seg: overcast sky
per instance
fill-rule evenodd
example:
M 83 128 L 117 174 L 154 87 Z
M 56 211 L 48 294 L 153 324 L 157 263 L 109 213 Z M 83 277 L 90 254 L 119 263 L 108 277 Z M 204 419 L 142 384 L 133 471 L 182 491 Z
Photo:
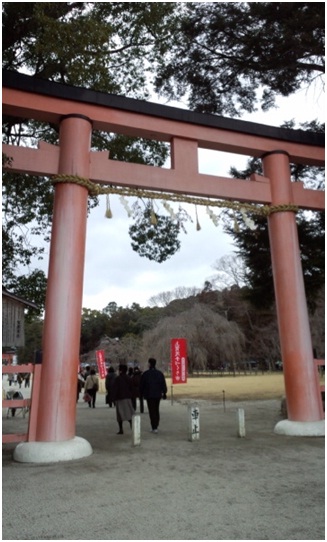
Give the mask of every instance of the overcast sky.
M 234 251 L 231 237 L 223 233 L 221 226 L 216 227 L 206 213 L 205 207 L 198 206 L 198 214 L 201 230 L 197 232 L 194 206 L 184 206 L 195 222 L 186 224 L 188 234 L 180 233 L 181 248 L 174 256 L 160 264 L 141 257 L 132 250 L 128 229 L 132 222 L 119 200 L 119 196 L 110 196 L 113 219 L 105 219 L 106 197 L 100 195 L 100 205 L 92 210 L 88 219 L 83 302 L 85 308 L 101 310 L 112 301 L 123 307 L 131 306 L 134 302 L 146 307 L 150 298 L 163 292 L 172 291 L 179 286 L 202 288 L 206 280 L 210 280 L 215 273 L 213 266 L 218 259 Z M 310 93 L 303 92 L 290 98 L 278 100 L 279 108 L 265 113 L 259 113 L 243 116 L 241 120 L 247 120 L 267 125 L 280 126 L 283 122 L 293 119 L 298 123 L 316 119 L 323 121 L 324 117 L 323 104 L 323 97 L 319 95 L 317 90 L 311 89 Z M 200 164 L 200 172 L 228 176 L 229 168 L 233 165 L 243 169 L 246 163 L 246 157 L 200 150 L 199 158 Z M 45 273 L 48 265 L 46 258 L 44 264 Z

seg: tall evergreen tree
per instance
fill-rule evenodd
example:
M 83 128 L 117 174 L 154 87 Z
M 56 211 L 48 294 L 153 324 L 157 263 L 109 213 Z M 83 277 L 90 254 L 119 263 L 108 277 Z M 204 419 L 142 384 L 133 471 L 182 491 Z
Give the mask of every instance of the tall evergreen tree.
M 2 6 L 3 36 L 3 69 L 27 72 L 31 75 L 58 82 L 141 99 L 149 99 L 148 75 L 157 57 L 164 54 L 168 46 L 168 36 L 173 34 L 175 6 L 171 3 L 97 2 L 43 2 L 16 3 L 4 2 Z M 52 215 L 53 189 L 49 180 L 33 176 L 6 173 L 3 178 L 3 281 L 8 289 L 16 290 L 17 284 L 22 282 L 18 270 L 43 256 L 43 249 L 33 236 L 39 236 L 48 241 Z M 167 156 L 166 144 L 97 132 L 93 134 L 92 147 L 98 150 L 110 150 L 110 158 L 162 166 Z M 5 142 L 18 145 L 43 140 L 54 144 L 58 142 L 58 128 L 32 121 L 24 122 L 16 118 L 4 118 L 3 130 Z M 41 297 L 29 299 L 43 305 L 45 293 Z M 89 206 L 98 204 L 94 197 Z M 29 278 L 33 284 L 33 272 Z
M 247 286 L 246 295 L 255 306 L 263 308 L 272 306 L 274 299 L 274 291 L 267 217 L 253 214 L 251 218 L 255 225 L 255 230 L 250 229 L 244 221 L 241 212 L 226 212 L 225 231 L 233 237 L 238 253 L 244 261 L 245 267 L 244 279 Z M 301 259 L 308 306 L 311 311 L 315 309 L 316 301 L 325 279 L 325 237 L 324 212 L 316 212 L 298 211 L 297 216 L 297 221 Z M 302 182 L 309 187 L 319 189 L 324 188 L 324 173 L 322 168 L 291 164 L 291 177 L 293 182 Z M 239 171 L 235 168 L 231 168 L 230 172 L 233 177 L 246 179 L 253 173 L 262 173 L 261 161 L 257 159 L 250 159 L 245 170 Z M 323 130 L 322 126 L 317 126 L 317 130 Z
M 325 7 L 323 2 L 185 2 L 180 30 L 175 40 L 168 60 L 163 57 L 156 80 L 156 89 L 170 99 L 187 98 L 190 108 L 199 112 L 225 114 L 233 117 L 239 116 L 244 112 L 254 112 L 258 103 L 264 111 L 273 106 L 276 95 L 289 96 L 303 86 L 323 78 L 324 66 Z

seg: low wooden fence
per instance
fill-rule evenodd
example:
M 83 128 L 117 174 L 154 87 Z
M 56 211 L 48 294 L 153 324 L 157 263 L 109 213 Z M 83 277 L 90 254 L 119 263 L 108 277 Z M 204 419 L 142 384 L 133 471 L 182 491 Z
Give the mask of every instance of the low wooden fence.
M 2 434 L 2 441 L 3 443 L 35 441 L 36 431 L 38 400 L 40 389 L 42 364 L 27 364 L 23 365 L 14 365 L 2 366 L 2 375 L 7 374 L 14 374 L 23 373 L 33 375 L 31 393 L 31 397 L 26 399 L 19 398 L 15 399 L 2 399 L 2 408 L 13 409 L 23 409 L 24 416 L 27 411 L 29 416 L 28 423 L 28 428 L 26 433 L 12 433 Z

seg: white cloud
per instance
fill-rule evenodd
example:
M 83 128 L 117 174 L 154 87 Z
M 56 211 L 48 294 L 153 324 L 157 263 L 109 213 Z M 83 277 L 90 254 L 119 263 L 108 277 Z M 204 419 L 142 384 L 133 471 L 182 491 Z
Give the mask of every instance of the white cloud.
M 161 264 L 141 257 L 132 250 L 128 229 L 132 221 L 128 218 L 117 197 L 113 197 L 111 207 L 113 211 L 113 219 L 104 218 L 105 208 L 105 202 L 101 202 L 100 207 L 93 210 L 88 220 L 88 231 L 87 235 L 83 306 L 89 308 L 100 310 L 104 308 L 109 302 L 114 301 L 120 306 L 130 305 L 134 302 L 146 307 L 149 298 L 162 292 L 173 290 L 180 286 L 201 288 L 206 280 L 210 278 L 213 274 L 212 266 L 217 259 L 233 249 L 230 238 L 222 232 L 221 227 L 216 228 L 206 214 L 204 209 L 198 209 L 198 215 L 202 230 L 196 231 L 194 210 L 191 206 L 187 206 L 188 212 L 194 215 L 194 222 L 186 225 L 188 233 L 180 235 L 181 247 L 179 251 L 169 259 Z
M 134 302 L 146 307 L 149 298 L 162 292 L 171 291 L 180 286 L 201 288 L 206 280 L 210 280 L 214 273 L 213 266 L 217 259 L 233 251 L 232 239 L 223 232 L 221 226 L 215 227 L 203 208 L 197 208 L 201 230 L 196 232 L 194 207 L 186 206 L 194 221 L 186 225 L 187 235 L 181 234 L 181 249 L 172 258 L 161 264 L 142 258 L 132 250 L 128 229 L 132 222 L 128 217 L 117 196 L 110 197 L 113 219 L 105 219 L 105 200 L 102 196 L 100 206 L 92 211 L 88 221 L 83 306 L 88 308 L 101 310 L 112 300 L 120 306 L 129 306 Z M 311 88 L 309 92 L 303 91 L 288 98 L 278 98 L 277 108 L 265 113 L 259 112 L 249 115 L 244 115 L 241 119 L 279 127 L 284 121 L 294 119 L 297 123 L 323 118 L 323 97 L 315 95 L 315 89 Z M 228 176 L 229 168 L 233 165 L 241 168 L 245 166 L 247 158 L 203 149 L 199 151 L 200 172 L 204 173 Z

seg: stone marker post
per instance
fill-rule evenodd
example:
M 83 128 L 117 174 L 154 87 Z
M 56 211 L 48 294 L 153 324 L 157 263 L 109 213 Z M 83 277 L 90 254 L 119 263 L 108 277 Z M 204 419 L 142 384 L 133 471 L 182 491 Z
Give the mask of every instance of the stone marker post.
M 244 410 L 243 408 L 239 408 L 237 409 L 238 427 L 238 436 L 241 437 L 245 437 L 245 415 Z
M 199 440 L 200 434 L 200 412 L 199 407 L 197 403 L 193 403 L 188 406 L 188 440 L 192 441 L 197 440 Z
M 133 446 L 137 446 L 141 444 L 141 419 L 140 415 L 136 414 L 138 415 L 133 415 L 132 420 L 132 444 Z

